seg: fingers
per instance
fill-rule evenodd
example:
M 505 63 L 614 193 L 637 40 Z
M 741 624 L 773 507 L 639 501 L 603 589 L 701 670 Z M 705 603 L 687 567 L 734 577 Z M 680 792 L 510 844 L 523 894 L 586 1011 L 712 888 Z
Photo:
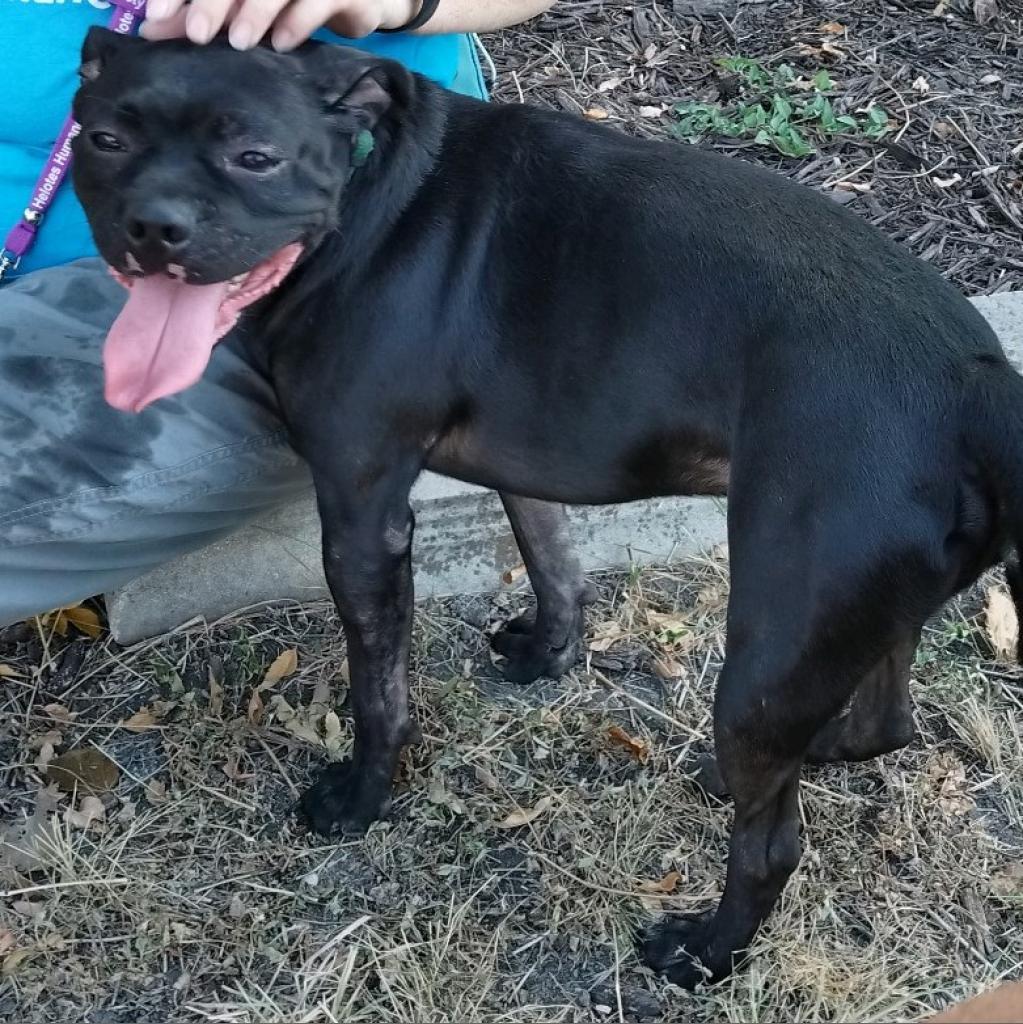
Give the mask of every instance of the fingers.
M 277 20 L 272 36 L 272 42 L 276 50 L 289 50 L 305 41 L 314 32 L 325 25 L 338 34 L 351 38 L 361 38 L 373 32 L 380 24 L 379 4 L 346 0 L 293 0 Z
M 233 20 L 232 15 L 235 8 L 235 0 L 195 0 L 185 8 L 180 0 L 162 0 L 166 7 L 160 6 L 161 0 L 150 0 L 147 10 L 147 20 L 143 26 L 142 33 L 147 39 L 154 40 L 185 36 L 191 41 L 199 45 L 207 43 L 229 22 Z M 165 9 L 170 11 L 166 18 L 157 16 Z M 277 7 L 278 11 L 288 0 L 279 0 Z M 259 40 L 257 36 L 252 45 Z
M 283 10 L 289 6 L 288 0 L 242 0 L 236 14 L 230 19 L 229 40 L 234 49 L 244 50 L 253 47 L 262 39 Z

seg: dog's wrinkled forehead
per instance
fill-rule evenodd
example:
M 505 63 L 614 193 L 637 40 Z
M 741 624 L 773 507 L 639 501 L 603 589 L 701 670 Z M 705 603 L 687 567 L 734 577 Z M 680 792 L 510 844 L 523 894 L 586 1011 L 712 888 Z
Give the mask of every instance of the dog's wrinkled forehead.
M 81 71 L 83 87 L 79 94 L 80 120 L 110 115 L 143 129 L 181 128 L 225 134 L 257 132 L 273 136 L 292 137 L 298 128 L 326 127 L 313 83 L 299 62 L 262 50 L 243 54 L 216 43 L 202 50 L 185 43 L 149 45 L 134 40 L 130 43 L 92 56 L 86 52 Z

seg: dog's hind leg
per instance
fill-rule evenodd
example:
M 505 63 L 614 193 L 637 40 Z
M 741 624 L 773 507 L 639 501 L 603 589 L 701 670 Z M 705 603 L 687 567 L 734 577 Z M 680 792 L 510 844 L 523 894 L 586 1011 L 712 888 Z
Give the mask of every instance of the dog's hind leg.
M 537 600 L 537 611 L 509 621 L 492 639 L 493 649 L 507 659 L 502 668 L 505 677 L 516 683 L 528 683 L 542 676 L 557 678 L 573 666 L 578 657 L 583 628 L 583 607 L 596 599 L 596 590 L 585 580 L 579 561 L 572 549 L 565 509 L 560 505 L 501 492 L 501 497 Z
M 858 685 L 845 707 L 815 735 L 806 756 L 807 763 L 821 764 L 842 761 L 864 761 L 901 748 L 911 743 L 915 733 L 909 685 L 911 669 L 920 635 L 918 630 L 910 630 L 880 661 Z
M 727 976 L 744 954 L 800 858 L 798 799 L 799 771 L 816 735 L 842 708 L 879 660 L 940 604 L 945 575 L 932 560 L 942 545 L 887 535 L 870 508 L 860 512 L 813 509 L 813 518 L 777 514 L 778 502 L 749 494 L 733 496 L 730 514 L 732 577 L 726 656 L 715 699 L 715 738 L 721 775 L 733 797 L 735 814 L 724 893 L 717 910 L 697 917 L 667 919 L 651 930 L 643 945 L 644 960 L 684 987 Z M 793 495 L 790 508 L 800 508 L 799 495 Z
M 905 637 L 886 653 L 857 686 L 843 708 L 816 733 L 806 754 L 806 762 L 814 764 L 867 760 L 904 747 L 911 742 L 915 734 L 909 684 L 911 668 L 919 639 L 919 630 L 907 630 Z M 704 752 L 694 759 L 693 766 L 696 781 L 707 794 L 718 799 L 727 799 L 729 793 L 714 756 Z

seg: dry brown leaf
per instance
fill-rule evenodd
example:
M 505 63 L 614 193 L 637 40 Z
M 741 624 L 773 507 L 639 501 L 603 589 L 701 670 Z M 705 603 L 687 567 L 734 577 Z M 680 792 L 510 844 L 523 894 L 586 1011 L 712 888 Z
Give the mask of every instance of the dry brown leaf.
M 497 828 L 509 829 L 523 826 L 533 821 L 545 812 L 551 805 L 551 797 L 544 796 L 531 808 L 519 808 L 509 814 L 503 819 L 495 824 Z
M 621 77 L 613 76 L 600 83 L 597 87 L 597 91 L 600 93 L 607 93 L 620 86 L 623 81 Z
M 527 571 L 524 564 L 519 564 L 503 572 L 501 576 L 502 583 L 509 586 L 516 583 L 525 576 Z M 586 111 L 586 116 L 590 116 L 590 112 Z M 605 112 L 604 116 L 607 116 Z
M 158 718 L 154 711 L 147 706 L 144 705 L 135 713 L 122 723 L 122 727 L 133 732 L 143 732 L 157 725 Z
M 692 628 L 689 621 L 677 613 L 663 613 L 649 608 L 644 611 L 647 624 L 654 629 L 661 631 L 680 633 L 688 633 Z
M 309 706 L 309 716 L 314 719 L 326 714 L 332 709 L 331 690 L 331 681 L 328 675 L 323 675 L 315 685 Z
M 16 944 L 16 939 L 13 932 L 9 928 L 0 927 L 0 956 L 5 956 L 15 948 Z
M 609 620 L 598 625 L 593 631 L 593 639 L 587 644 L 590 651 L 601 653 L 605 652 L 624 635 L 620 624 L 614 620 Z
M 212 717 L 220 717 L 223 711 L 224 691 L 221 681 L 222 676 L 220 671 L 216 671 L 213 664 L 209 664 L 208 669 L 209 703 L 209 711 Z M 222 665 L 217 667 L 222 669 Z
M 681 875 L 677 870 L 673 870 L 657 881 L 644 880 L 637 883 L 637 889 L 641 892 L 648 894 L 658 894 L 665 895 L 673 893 L 681 880 Z
M 612 725 L 607 732 L 607 738 L 611 745 L 623 748 L 639 761 L 646 761 L 649 756 L 649 749 L 646 743 L 630 735 L 618 725 Z
M 662 106 L 645 105 L 638 108 L 638 113 L 640 117 L 649 118 L 660 118 L 664 113 L 666 109 Z
M 146 784 L 144 792 L 147 802 L 154 806 L 166 803 L 168 799 L 166 784 L 158 779 L 152 779 Z
M 30 741 L 30 748 L 39 750 L 33 765 L 39 770 L 44 771 L 53 759 L 55 755 L 55 748 L 63 742 L 63 734 L 57 730 L 50 730 L 40 735 L 33 737 Z
M 11 666 L 6 664 L 0 663 L 0 678 L 22 678 L 22 674 Z
M 49 841 L 50 814 L 57 809 L 60 795 L 55 787 L 47 786 L 37 793 L 34 807 L 31 816 L 10 821 L 0 827 L 0 865 L 5 863 L 20 872 L 32 872 L 52 866 L 55 853 L 53 845 Z
M 1019 636 L 1019 626 L 1013 602 L 1007 590 L 1000 586 L 992 586 L 988 589 L 985 611 L 985 629 L 992 648 L 998 660 L 1006 662 L 1015 662 Z
M 106 809 L 101 800 L 94 796 L 85 796 L 80 802 L 79 810 L 75 811 L 70 807 L 65 811 L 64 821 L 73 828 L 88 829 L 94 825 L 101 825 L 105 819 Z
M 1004 899 L 1023 900 L 1023 862 L 1015 861 L 1006 864 L 992 873 L 990 880 L 990 886 L 993 894 Z
M 338 715 L 331 709 L 323 718 L 323 743 L 329 755 L 336 759 L 341 756 L 343 744 L 343 732 Z
M 18 900 L 12 903 L 12 909 L 18 913 L 33 920 L 39 920 L 46 916 L 46 903 L 42 901 Z M 0 956 L 4 952 L 2 948 L 2 939 L 0 939 Z
M 93 747 L 73 749 L 53 759 L 47 767 L 46 778 L 64 792 L 73 792 L 77 789 L 88 793 L 97 794 L 109 791 L 116 786 L 120 774 L 118 766 L 101 751 Z
M 103 629 L 101 621 L 97 613 L 89 608 L 80 605 L 62 610 L 63 614 L 69 623 L 73 625 L 81 632 L 93 639 L 97 639 L 102 635 Z
M 296 649 L 290 649 L 281 653 L 270 666 L 259 689 L 267 689 L 296 672 L 298 665 L 298 654 Z
M 297 738 L 316 746 L 321 746 L 321 738 L 319 733 L 313 725 L 307 721 L 304 715 L 295 709 L 281 695 L 275 695 L 271 701 L 271 707 L 277 721 L 290 733 Z
M 685 669 L 679 662 L 667 657 L 656 657 L 652 660 L 651 667 L 654 675 L 662 679 L 674 679 L 683 677 L 685 674 Z
M 54 720 L 63 723 L 72 723 L 79 713 L 70 711 L 66 706 L 58 703 L 51 703 L 44 706 L 43 710 Z
M 474 773 L 477 780 L 490 790 L 495 791 L 500 788 L 497 778 L 487 769 L 480 765 L 474 765 Z
M 818 28 L 818 32 L 827 35 L 843 35 L 846 31 L 846 26 L 836 21 L 822 23 Z
M 0 970 L 0 975 L 7 977 L 12 976 L 22 964 L 24 962 L 36 954 L 37 950 L 31 946 L 13 951 L 6 957 Z
M 263 720 L 265 708 L 258 688 L 254 688 L 250 697 L 247 708 L 247 720 L 251 726 L 259 726 Z
M 610 116 L 607 110 L 601 107 L 594 106 L 589 108 L 584 111 L 584 117 L 590 120 L 597 121 L 601 121 L 605 120 Z

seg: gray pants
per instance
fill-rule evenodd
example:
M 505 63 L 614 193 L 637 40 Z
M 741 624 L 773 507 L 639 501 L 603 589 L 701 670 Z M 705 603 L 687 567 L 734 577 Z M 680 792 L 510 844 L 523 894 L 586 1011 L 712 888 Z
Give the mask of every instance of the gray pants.
M 203 380 L 177 397 L 159 401 L 139 415 L 122 414 L 105 405 L 100 351 L 108 329 L 125 297 L 99 260 L 86 260 L 69 266 L 37 272 L 0 288 L 0 626 L 107 591 L 180 554 L 202 547 L 273 505 L 312 487 L 308 469 L 288 445 L 269 383 L 246 361 L 243 347 L 229 337 L 217 346 Z M 453 91 L 486 99 L 486 89 L 474 44 L 464 36 Z
M 101 349 L 107 331 L 125 297 L 99 260 L 87 260 L 64 267 L 39 271 L 0 289 L 0 626 L 106 591 L 181 553 L 207 544 L 270 506 L 312 487 L 307 468 L 287 443 L 270 384 L 247 363 L 242 347 L 229 338 L 216 347 L 209 369 L 197 385 L 134 416 L 113 410 L 103 399 Z

